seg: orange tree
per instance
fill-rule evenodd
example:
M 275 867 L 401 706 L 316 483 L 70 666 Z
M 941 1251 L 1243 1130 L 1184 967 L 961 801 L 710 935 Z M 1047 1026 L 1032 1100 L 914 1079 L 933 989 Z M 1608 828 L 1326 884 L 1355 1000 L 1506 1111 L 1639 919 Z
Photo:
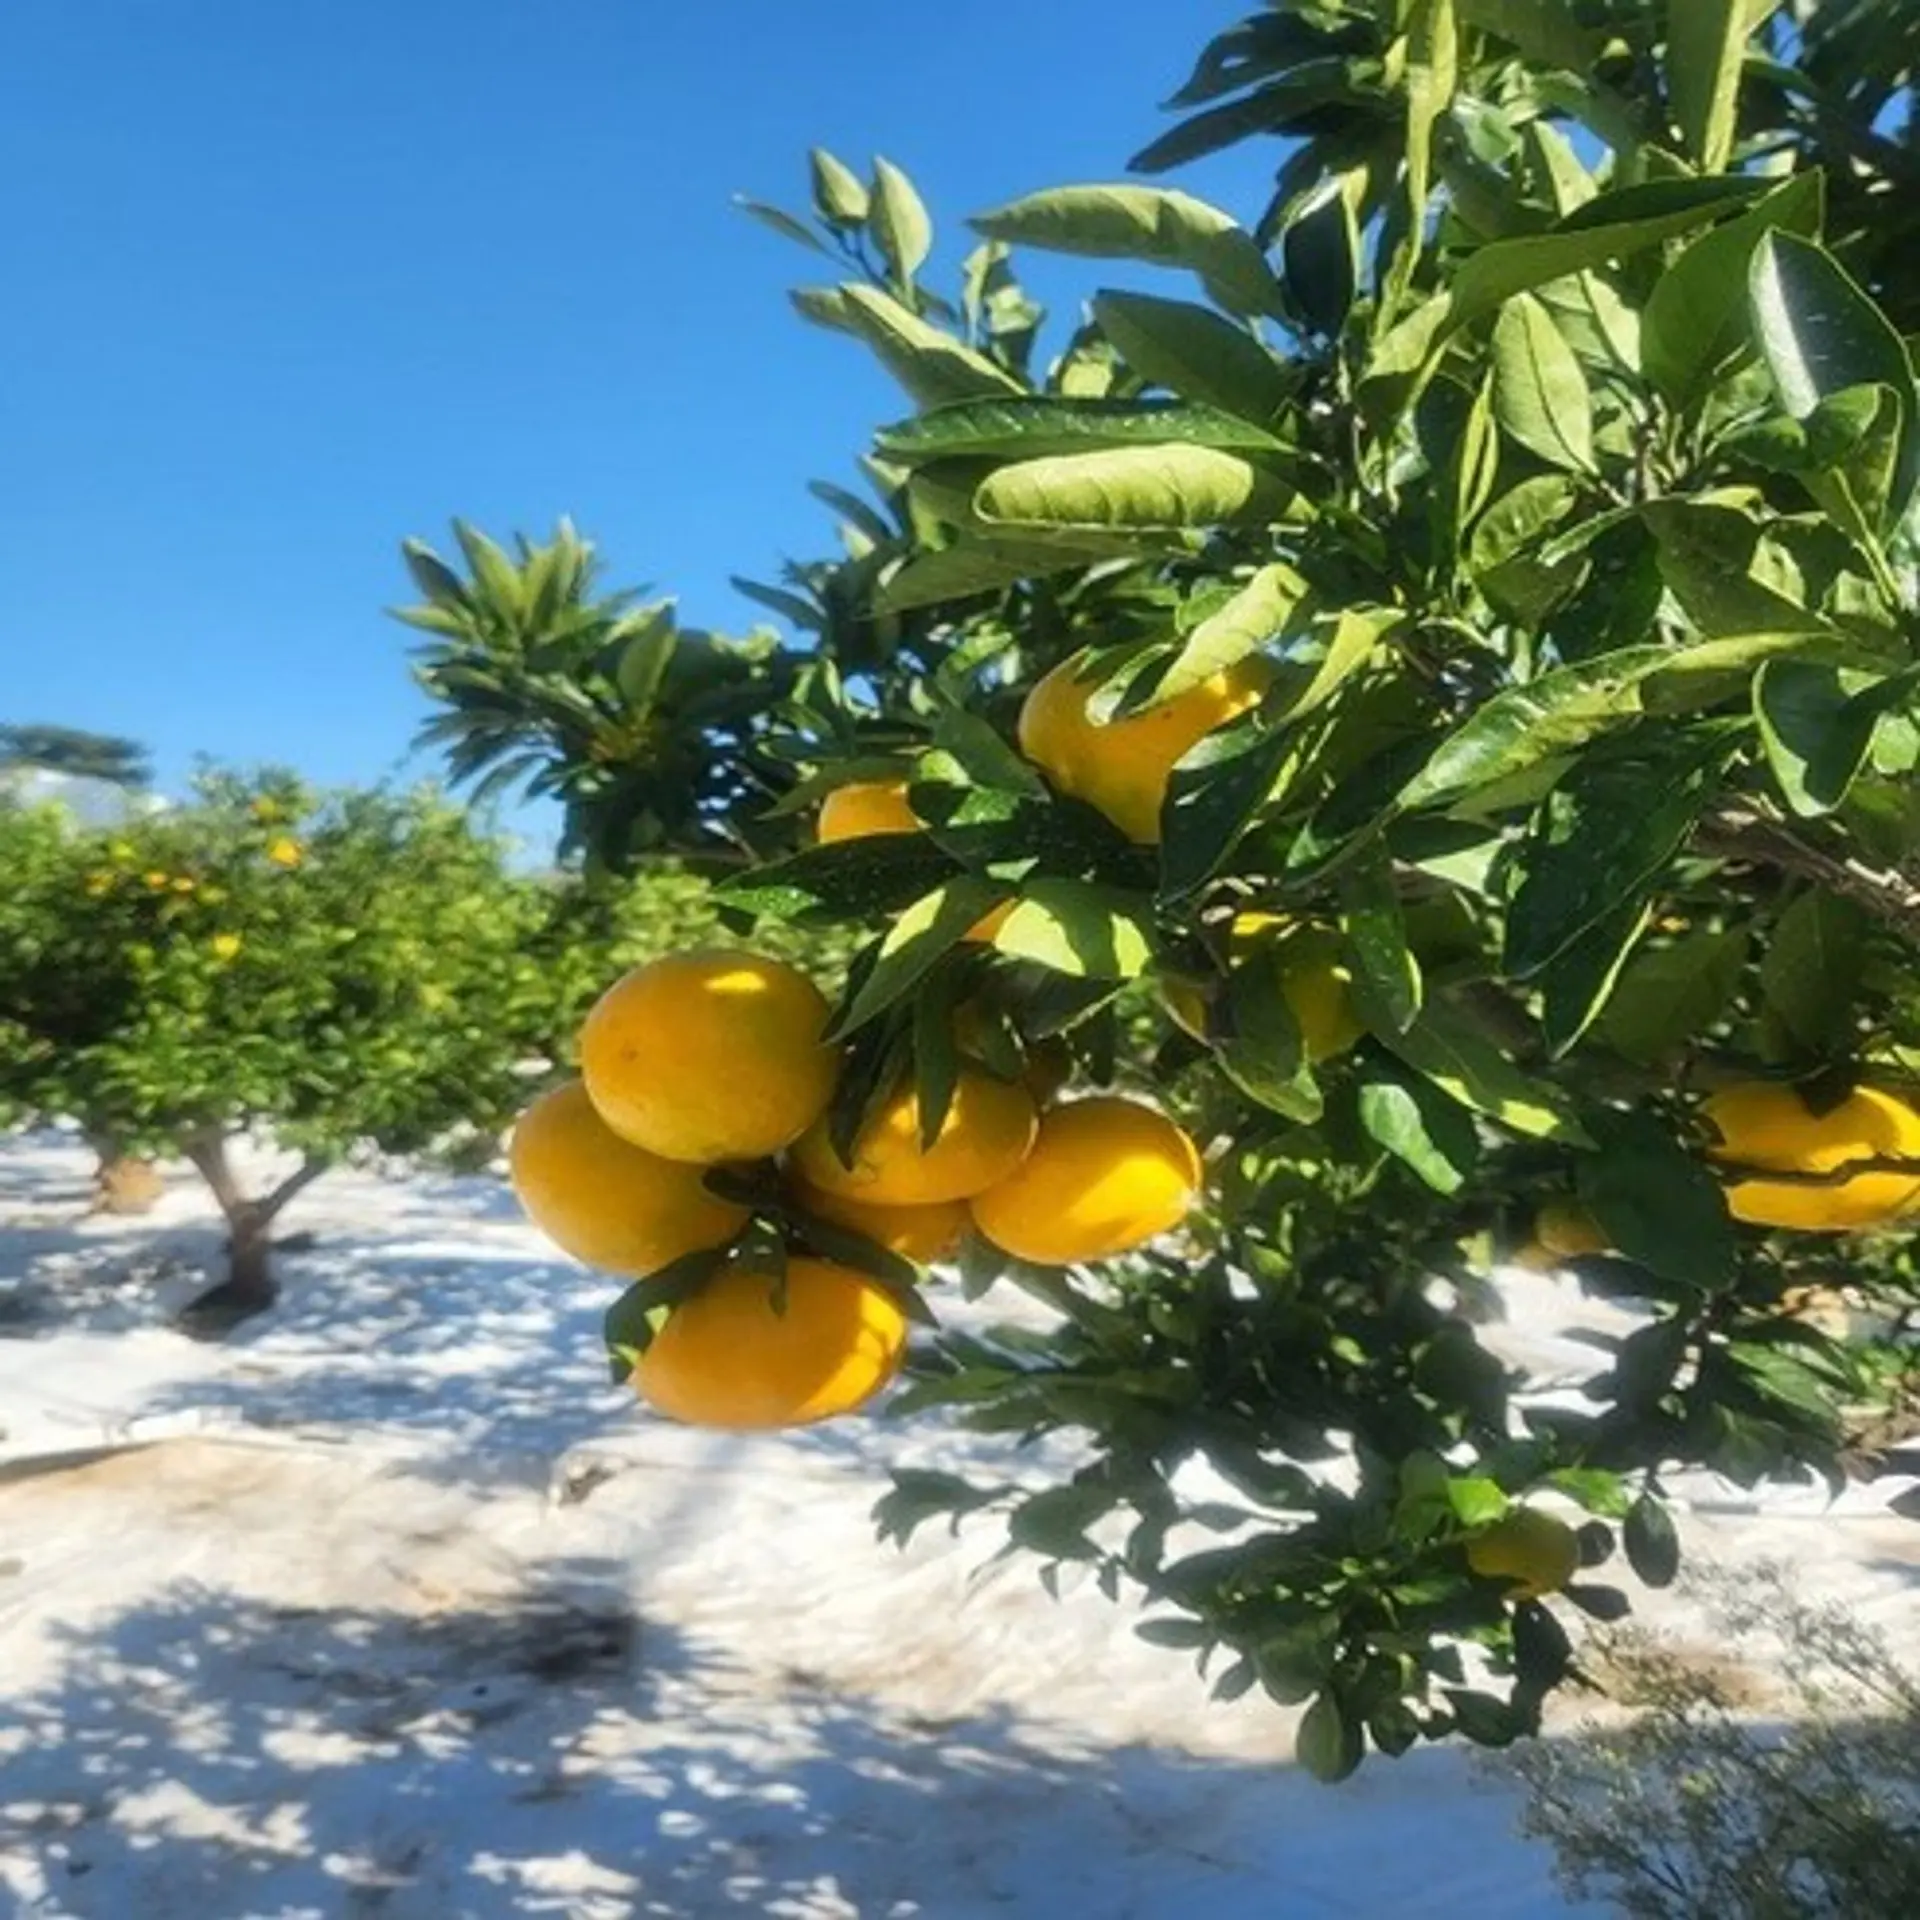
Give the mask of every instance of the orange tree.
M 1082 1084 L 1153 1087 L 1207 1149 L 1206 1198 L 1180 1238 L 1078 1268 L 1009 1257 L 977 1200 L 958 1275 L 969 1294 L 1010 1277 L 1053 1305 L 1049 1332 L 938 1339 L 900 1401 L 1013 1435 L 1074 1434 L 1084 1464 L 1041 1490 L 905 1472 L 878 1511 L 896 1538 L 932 1516 L 1002 1510 L 1015 1546 L 1145 1592 L 1149 1637 L 1217 1664 L 1216 1691 L 1306 1702 L 1299 1751 L 1324 1776 L 1449 1732 L 1497 1744 L 1530 1729 L 1571 1663 L 1562 1605 L 1610 1618 L 1628 1602 L 1590 1570 L 1616 1549 L 1654 1585 L 1676 1568 L 1664 1477 L 1703 1465 L 1742 1481 L 1834 1469 L 1842 1356 L 1787 1304 L 1806 1273 L 1867 1270 L 1920 1196 L 1920 822 L 1912 530 L 1920 409 L 1906 340 L 1915 276 L 1898 230 L 1909 5 L 1769 0 L 1282 0 L 1209 45 L 1179 102 L 1197 111 L 1135 163 L 1154 172 L 1253 134 L 1288 138 L 1276 195 L 1251 227 L 1183 192 L 1133 183 L 1045 190 L 982 216 L 952 300 L 925 284 L 933 226 L 905 175 L 814 156 L 814 218 L 755 209 L 844 268 L 796 304 L 877 354 L 915 406 L 873 441 L 873 506 L 833 489 L 848 554 L 757 590 L 802 636 L 765 669 L 765 706 L 716 726 L 597 665 L 590 696 L 719 759 L 738 797 L 699 802 L 675 832 L 750 856 L 719 893 L 741 919 L 869 929 L 827 1033 L 844 1050 L 829 1125 L 843 1166 L 909 1100 L 928 1148 L 970 1070 L 1015 1078 L 1061 1047 Z M 1536 1218 L 1589 1290 L 1636 1306 L 1634 1330 L 1598 1338 L 1578 1395 L 1539 1393 L 1461 1310 Z M 1017 246 L 1168 270 L 1159 291 L 1098 288 L 1050 361 L 1011 256 Z M 467 694 L 442 670 L 449 738 L 519 742 L 550 786 L 594 766 L 494 680 Z M 615 1309 L 624 1367 L 690 1280 L 677 1263 Z M 485 670 L 485 648 L 456 638 L 445 663 Z
M 530 946 L 549 911 L 536 888 L 506 873 L 498 846 L 473 831 L 463 811 L 433 797 L 351 793 L 323 799 L 278 774 L 250 780 L 211 776 L 191 803 L 104 831 L 81 830 L 55 811 L 0 808 L 0 981 L 0 1114 L 13 1121 L 66 1118 L 137 1151 L 184 1154 L 207 1181 L 229 1226 L 229 1275 L 207 1298 L 209 1312 L 250 1311 L 271 1303 L 270 1232 L 283 1207 L 356 1147 L 418 1153 L 471 1128 L 496 1132 L 525 1089 L 517 1068 L 551 1025 L 550 994 Z M 236 1137 L 257 1127 L 300 1156 L 297 1167 L 268 1192 L 249 1192 L 230 1151 Z

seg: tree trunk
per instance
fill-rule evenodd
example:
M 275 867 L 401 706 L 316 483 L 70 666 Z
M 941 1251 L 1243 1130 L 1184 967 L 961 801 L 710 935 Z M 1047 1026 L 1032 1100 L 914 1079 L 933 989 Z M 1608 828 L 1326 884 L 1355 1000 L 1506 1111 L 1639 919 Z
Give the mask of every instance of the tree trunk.
M 186 1144 L 187 1155 L 213 1191 L 229 1229 L 227 1277 L 189 1303 L 182 1317 L 194 1330 L 217 1335 L 274 1305 L 278 1289 L 271 1268 L 270 1224 L 283 1199 L 279 1194 L 263 1202 L 252 1202 L 243 1195 L 227 1158 L 225 1136 L 212 1131 L 196 1136 Z

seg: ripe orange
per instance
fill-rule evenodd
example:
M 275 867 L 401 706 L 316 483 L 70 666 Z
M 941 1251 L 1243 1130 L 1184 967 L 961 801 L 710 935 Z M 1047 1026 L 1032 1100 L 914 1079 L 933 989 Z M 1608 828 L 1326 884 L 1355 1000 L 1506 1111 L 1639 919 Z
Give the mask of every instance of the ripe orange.
M 791 1198 L 801 1209 L 829 1222 L 849 1228 L 904 1258 L 926 1265 L 950 1258 L 958 1249 L 968 1222 L 967 1206 L 960 1200 L 913 1206 L 871 1204 L 796 1181 Z
M 617 1134 L 667 1159 L 704 1163 L 758 1158 L 784 1149 L 825 1110 L 837 1073 L 837 1053 L 820 1038 L 830 1015 L 827 1003 L 807 977 L 790 966 L 742 951 L 707 951 L 670 956 L 627 973 L 594 1006 L 580 1033 L 580 1057 L 586 1088 L 601 1116 Z
M 924 824 L 913 814 L 907 800 L 906 781 L 852 783 L 832 790 L 821 803 L 815 837 L 823 845 L 880 835 L 925 832 Z M 965 934 L 966 941 L 990 943 L 1013 911 L 1015 903 L 1009 900 L 989 910 Z
M 1304 924 L 1284 915 L 1248 911 L 1234 917 L 1227 943 L 1229 967 L 1239 965 L 1262 944 L 1276 941 L 1281 948 L 1280 991 L 1294 1017 L 1308 1061 L 1316 1066 L 1347 1051 L 1365 1032 L 1352 1003 L 1350 973 L 1340 956 L 1338 939 L 1331 929 Z M 1162 984 L 1162 998 L 1173 1021 L 1196 1039 L 1207 1039 L 1209 993 L 1188 979 L 1176 978 Z
M 749 1210 L 714 1196 L 702 1183 L 702 1168 L 654 1155 L 614 1134 L 595 1110 L 582 1083 L 576 1080 L 551 1090 L 525 1111 L 513 1132 L 509 1156 L 512 1185 L 532 1223 L 560 1248 L 587 1264 L 626 1276 L 643 1276 L 694 1250 L 722 1245 L 745 1225 Z
M 873 1204 L 919 1206 L 966 1199 L 1005 1178 L 1027 1154 L 1037 1126 L 1034 1105 L 1027 1089 L 963 1066 L 939 1133 L 931 1148 L 921 1149 L 918 1098 L 911 1083 L 904 1084 L 873 1111 L 854 1145 L 854 1166 L 844 1165 L 830 1143 L 824 1120 L 815 1124 L 796 1144 L 793 1161 L 814 1188 Z
M 633 1370 L 634 1389 L 657 1411 L 689 1425 L 737 1430 L 769 1429 L 807 1424 L 851 1411 L 871 1399 L 898 1372 L 906 1347 L 907 1319 L 892 1293 L 853 1269 L 812 1258 L 794 1257 L 786 1262 L 785 1313 L 775 1312 L 773 1276 L 746 1268 L 729 1268 L 673 1309 Z
M 1575 1530 L 1556 1517 L 1538 1509 L 1520 1506 L 1466 1543 L 1466 1560 L 1475 1574 L 1505 1582 L 1510 1599 L 1535 1599 L 1565 1587 L 1580 1567 L 1580 1548 Z
M 1200 1189 L 1204 1169 L 1196 1146 L 1181 1128 L 1155 1109 L 1127 1099 L 1100 1096 L 1058 1106 L 1044 1116 L 1032 1150 L 1016 1171 L 972 1200 L 973 1217 L 981 1232 L 1010 1255 L 1039 1264 L 1060 1265 L 1109 1257 L 1139 1245 L 1179 1223 Z
M 1258 702 L 1272 678 L 1270 666 L 1254 655 L 1160 706 L 1097 726 L 1086 711 L 1096 687 L 1075 678 L 1085 664 L 1085 653 L 1072 656 L 1041 679 L 1027 696 L 1018 724 L 1019 747 L 1058 791 L 1094 806 L 1135 843 L 1152 846 L 1161 840 L 1161 813 L 1174 765 L 1205 735 Z
M 1871 1086 L 1856 1087 L 1841 1103 L 1816 1117 L 1795 1087 L 1777 1083 L 1751 1082 L 1730 1087 L 1706 1100 L 1701 1111 L 1721 1135 L 1711 1157 L 1727 1166 L 1767 1171 L 1836 1172 L 1856 1160 L 1880 1157 L 1920 1160 L 1920 1113 L 1893 1092 Z M 1826 1187 L 1753 1179 L 1737 1180 L 1727 1191 L 1728 1207 L 1736 1218 L 1761 1226 L 1831 1232 L 1880 1228 L 1920 1203 L 1920 1175 L 1867 1171 Z
M 817 840 L 822 845 L 883 834 L 911 834 L 925 830 L 907 803 L 905 781 L 851 783 L 832 790 L 821 803 L 817 825 Z
M 1549 1254 L 1562 1260 L 1609 1250 L 1611 1243 L 1602 1228 L 1586 1209 L 1569 1200 L 1555 1200 L 1542 1205 L 1534 1220 L 1534 1239 Z

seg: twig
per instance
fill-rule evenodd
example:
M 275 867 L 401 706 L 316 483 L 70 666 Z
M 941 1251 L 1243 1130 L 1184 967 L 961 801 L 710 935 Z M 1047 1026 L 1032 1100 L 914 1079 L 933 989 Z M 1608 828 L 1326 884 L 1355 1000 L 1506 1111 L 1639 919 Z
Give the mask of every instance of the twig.
M 1723 858 L 1767 866 L 1815 880 L 1837 894 L 1854 901 L 1881 921 L 1920 945 L 1920 882 L 1898 868 L 1877 869 L 1858 859 L 1827 851 L 1802 840 L 1783 823 L 1748 810 L 1730 811 L 1702 822 L 1695 835 L 1698 850 Z

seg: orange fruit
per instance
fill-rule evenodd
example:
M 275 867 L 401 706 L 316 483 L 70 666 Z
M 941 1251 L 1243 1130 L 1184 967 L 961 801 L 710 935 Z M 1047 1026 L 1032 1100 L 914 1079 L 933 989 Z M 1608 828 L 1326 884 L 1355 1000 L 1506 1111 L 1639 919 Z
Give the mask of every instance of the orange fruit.
M 1575 1530 L 1557 1517 L 1537 1509 L 1520 1506 L 1466 1542 L 1466 1560 L 1474 1574 L 1504 1582 L 1510 1599 L 1535 1599 L 1565 1587 L 1580 1567 L 1580 1548 Z
M 693 1250 L 724 1245 L 747 1223 L 748 1209 L 716 1197 L 703 1184 L 701 1167 L 652 1155 L 613 1132 L 595 1110 L 582 1083 L 576 1080 L 551 1090 L 526 1110 L 515 1128 L 509 1150 L 510 1178 L 527 1216 L 555 1245 L 589 1265 L 634 1278 L 655 1271 Z
M 1610 1250 L 1611 1242 L 1598 1223 L 1586 1209 L 1569 1200 L 1554 1200 L 1542 1206 L 1535 1218 L 1534 1239 L 1545 1252 L 1562 1260 Z
M 1174 765 L 1205 735 L 1258 702 L 1273 677 L 1269 664 L 1257 655 L 1249 657 L 1160 706 L 1101 726 L 1089 718 L 1087 706 L 1098 685 L 1077 679 L 1087 659 L 1083 651 L 1054 668 L 1029 692 L 1017 724 L 1020 750 L 1060 792 L 1095 807 L 1136 844 L 1155 845 L 1161 840 L 1161 814 Z
M 925 830 L 906 800 L 907 783 L 903 781 L 855 782 L 833 789 L 822 802 L 817 821 L 817 841 L 823 845 L 884 834 L 911 834 Z
M 959 1200 L 912 1206 L 868 1203 L 796 1182 L 791 1198 L 801 1209 L 831 1223 L 847 1227 L 892 1252 L 923 1265 L 949 1259 L 958 1249 L 968 1223 L 967 1205 Z
M 1329 929 L 1304 924 L 1284 915 L 1246 911 L 1233 919 L 1227 944 L 1229 967 L 1239 964 L 1267 939 L 1281 942 L 1280 990 L 1294 1016 L 1309 1063 L 1317 1065 L 1348 1050 L 1365 1032 L 1352 1004 L 1350 973 L 1340 957 L 1337 936 Z M 1164 979 L 1160 993 L 1171 1019 L 1194 1039 L 1207 1040 L 1211 991 L 1186 977 Z
M 689 1425 L 736 1430 L 759 1430 L 803 1425 L 852 1411 L 872 1398 L 895 1376 L 904 1357 L 908 1319 L 892 1293 L 852 1268 L 796 1256 L 786 1263 L 784 1312 L 775 1311 L 773 1275 L 743 1267 L 727 1269 L 673 1309 L 635 1366 L 631 1381 L 640 1397 L 659 1412 Z
M 1884 1157 L 1920 1160 L 1920 1113 L 1893 1092 L 1871 1086 L 1856 1087 L 1841 1103 L 1816 1117 L 1794 1086 L 1752 1081 L 1727 1088 L 1703 1102 L 1702 1112 L 1721 1136 L 1710 1155 L 1725 1165 L 1762 1171 L 1835 1172 L 1858 1160 Z M 1865 1172 L 1824 1187 L 1742 1178 L 1727 1188 L 1728 1209 L 1740 1220 L 1767 1227 L 1830 1232 L 1869 1229 L 1885 1225 L 1920 1203 L 1920 1173 Z
M 747 952 L 719 950 L 675 955 L 641 966 L 612 986 L 592 1009 L 580 1034 L 580 1059 L 586 1088 L 601 1116 L 620 1136 L 666 1159 L 703 1163 L 764 1157 L 790 1145 L 824 1110 L 834 1087 L 838 1053 L 822 1040 L 829 1005 L 807 977 L 792 967 Z
M 1032 1150 L 1015 1172 L 972 1199 L 974 1222 L 988 1239 L 1014 1257 L 1040 1264 L 1059 1265 L 1105 1258 L 1133 1248 L 1177 1225 L 1202 1186 L 1203 1164 L 1193 1141 L 1177 1124 L 1153 1108 L 1124 1098 L 1101 1096 L 1060 1105 L 1043 1116 Z
M 885 782 L 856 782 L 832 790 L 821 804 L 816 831 L 817 842 L 822 845 L 880 835 L 925 832 L 924 824 L 910 811 L 905 780 Z M 1006 901 L 988 911 L 963 935 L 966 941 L 990 944 L 1013 910 L 1016 902 Z
M 808 1131 L 795 1146 L 794 1163 L 814 1189 L 870 1203 L 913 1207 L 966 1199 L 1005 1178 L 1021 1162 L 1033 1140 L 1036 1123 L 1034 1104 L 1025 1088 L 963 1066 L 938 1135 L 930 1148 L 921 1147 L 919 1105 L 912 1083 L 906 1083 L 875 1108 L 854 1144 L 854 1166 L 845 1166 L 830 1143 L 824 1119 Z

